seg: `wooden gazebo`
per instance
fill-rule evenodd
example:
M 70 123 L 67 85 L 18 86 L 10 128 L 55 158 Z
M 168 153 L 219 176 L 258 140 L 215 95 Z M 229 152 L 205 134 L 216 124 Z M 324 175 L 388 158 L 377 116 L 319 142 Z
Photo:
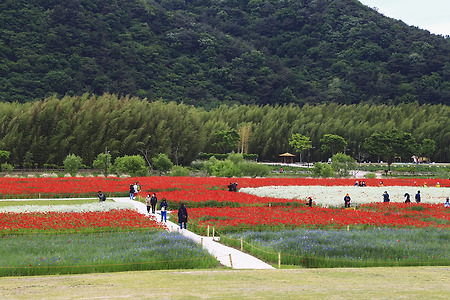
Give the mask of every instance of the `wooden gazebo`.
M 285 163 L 293 163 L 293 162 L 295 155 L 292 154 L 287 152 L 279 155 L 280 156 L 282 161 L 280 162 Z

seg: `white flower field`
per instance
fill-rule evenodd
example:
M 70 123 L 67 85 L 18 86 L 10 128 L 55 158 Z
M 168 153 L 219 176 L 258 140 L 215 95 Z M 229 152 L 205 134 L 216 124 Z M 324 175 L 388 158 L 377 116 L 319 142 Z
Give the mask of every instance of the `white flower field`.
M 351 198 L 352 206 L 368 203 L 377 202 L 383 202 L 383 194 L 386 190 L 390 196 L 390 202 L 404 202 L 405 199 L 404 194 L 409 192 L 411 202 L 415 203 L 415 195 L 420 189 L 421 199 L 421 203 L 440 203 L 444 204 L 446 196 L 450 196 L 450 188 L 444 187 L 422 187 L 400 186 L 364 187 L 352 186 L 267 186 L 256 188 L 241 188 L 240 191 L 241 192 L 263 197 L 269 197 L 285 199 L 306 199 L 310 196 L 316 204 L 320 206 L 341 206 L 345 203 L 343 199 L 347 192 Z

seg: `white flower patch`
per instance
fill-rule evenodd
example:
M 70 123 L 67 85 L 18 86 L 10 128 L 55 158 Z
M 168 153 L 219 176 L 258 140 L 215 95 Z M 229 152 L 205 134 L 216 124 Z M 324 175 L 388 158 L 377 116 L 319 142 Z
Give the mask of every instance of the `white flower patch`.
M 344 205 L 344 196 L 348 193 L 351 198 L 352 205 L 376 202 L 383 202 L 383 194 L 386 190 L 390 196 L 390 202 L 404 202 L 405 199 L 404 194 L 409 192 L 411 202 L 415 204 L 415 195 L 420 189 L 421 199 L 421 203 L 444 203 L 446 197 L 450 195 L 450 188 L 439 187 L 423 187 L 401 186 L 367 187 L 349 186 L 267 186 L 256 188 L 242 188 L 238 191 L 262 197 L 269 197 L 285 199 L 300 199 L 305 200 L 310 196 L 316 204 L 322 206 L 340 206 Z
M 97 202 L 95 203 L 78 204 L 70 205 L 33 205 L 11 206 L 1 207 L 0 210 L 1 213 L 8 212 L 22 213 L 31 212 L 78 212 L 101 211 L 105 211 L 127 209 L 134 209 L 134 207 L 131 203 L 121 202 Z

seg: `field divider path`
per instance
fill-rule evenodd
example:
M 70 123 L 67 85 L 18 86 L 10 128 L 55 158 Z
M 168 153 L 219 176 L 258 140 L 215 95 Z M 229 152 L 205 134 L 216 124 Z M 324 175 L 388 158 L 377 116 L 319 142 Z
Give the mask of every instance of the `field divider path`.
M 198 235 L 186 229 L 180 229 L 179 225 L 170 221 L 165 222 L 168 231 L 177 231 L 199 244 L 200 244 L 223 265 L 235 269 L 275 269 L 274 267 L 255 257 L 240 251 L 234 248 L 226 246 L 217 242 L 211 237 L 206 237 Z M 139 213 L 149 216 L 146 206 L 144 203 L 137 201 L 131 200 L 127 197 L 114 197 L 113 200 L 117 202 L 125 202 L 132 203 Z M 154 216 L 156 216 L 158 223 L 161 219 L 161 216 L 158 210 Z

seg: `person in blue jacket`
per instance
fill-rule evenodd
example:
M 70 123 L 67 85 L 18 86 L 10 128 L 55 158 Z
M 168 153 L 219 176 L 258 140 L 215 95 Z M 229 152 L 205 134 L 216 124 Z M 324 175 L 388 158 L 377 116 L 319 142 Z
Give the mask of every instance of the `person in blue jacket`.
M 383 194 L 383 202 L 390 202 L 390 198 L 388 193 L 387 192 L 386 190 Z
M 415 196 L 416 203 L 420 203 L 421 202 L 421 198 L 420 191 L 417 191 L 417 194 Z
M 167 210 L 168 204 L 166 198 L 162 198 L 162 200 L 160 204 L 161 220 L 161 222 L 166 222 L 167 220 Z

